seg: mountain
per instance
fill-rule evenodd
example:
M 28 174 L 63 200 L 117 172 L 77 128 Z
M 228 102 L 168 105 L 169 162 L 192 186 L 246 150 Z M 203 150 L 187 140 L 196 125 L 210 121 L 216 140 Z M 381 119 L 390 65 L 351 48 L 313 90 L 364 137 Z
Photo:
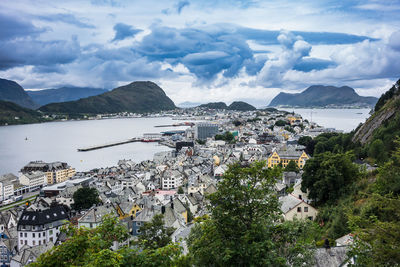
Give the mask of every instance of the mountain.
M 34 123 L 44 121 L 40 112 L 36 111 L 26 108 L 20 106 L 12 102 L 6 101 L 0 101 L 0 125 L 4 125 L 9 124 L 7 125 L 15 124 Z
M 246 111 L 250 111 L 255 110 L 257 109 L 253 106 L 245 102 L 241 101 L 236 101 L 232 103 L 231 103 L 228 108 L 229 110 Z
M 114 89 L 101 95 L 93 96 L 75 101 L 48 104 L 40 108 L 41 111 L 53 113 L 80 114 L 98 114 L 107 113 L 130 112 L 139 113 L 156 112 L 164 110 L 169 110 L 177 108 L 173 102 L 157 84 L 149 81 L 138 81 Z
M 304 91 L 300 93 L 295 94 L 283 93 L 278 94 L 271 102 L 268 106 L 279 106 L 302 107 L 317 107 L 340 106 L 355 106 L 370 107 L 374 106 L 378 99 L 374 97 L 364 97 L 357 94 L 353 88 L 347 86 L 337 87 L 333 86 L 313 85 L 308 88 Z
M 223 102 L 210 102 L 212 103 L 203 104 L 198 107 L 204 108 L 213 109 L 228 109 L 228 106 Z
M 54 103 L 72 101 L 92 96 L 99 95 L 103 93 L 108 92 L 108 90 L 98 88 L 80 87 L 62 87 L 57 89 L 48 89 L 37 91 L 27 91 L 27 93 L 34 101 L 42 106 L 50 103 Z
M 364 145 L 365 144 L 370 143 L 376 140 L 382 140 L 388 152 L 395 147 L 393 142 L 397 136 L 400 136 L 400 78 L 388 91 L 381 96 L 376 105 L 373 114 L 368 118 L 366 122 L 357 128 L 353 137 L 353 142 L 359 142 Z
M 13 81 L 4 79 L 0 79 L 0 100 L 13 102 L 14 103 L 27 108 L 31 108 L 33 109 L 38 107 L 38 106 L 19 84 Z

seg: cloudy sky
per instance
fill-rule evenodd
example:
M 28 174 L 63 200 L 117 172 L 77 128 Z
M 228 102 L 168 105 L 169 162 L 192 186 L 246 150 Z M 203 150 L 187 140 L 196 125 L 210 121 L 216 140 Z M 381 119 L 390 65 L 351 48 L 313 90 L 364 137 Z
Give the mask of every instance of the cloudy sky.
M 323 0 L 265 0 L 180 0 L 176 1 L 158 0 L 67 0 L 0 0 L 0 77 L 17 81 L 26 89 L 56 88 L 66 85 L 98 87 L 109 89 L 138 80 L 150 80 L 159 84 L 176 103 L 188 101 L 197 102 L 245 100 L 259 107 L 267 105 L 272 98 L 281 91 L 298 92 L 313 84 L 336 85 L 349 85 L 362 95 L 378 96 L 400 78 L 400 2 L 396 0 L 351 0 L 343 1 Z

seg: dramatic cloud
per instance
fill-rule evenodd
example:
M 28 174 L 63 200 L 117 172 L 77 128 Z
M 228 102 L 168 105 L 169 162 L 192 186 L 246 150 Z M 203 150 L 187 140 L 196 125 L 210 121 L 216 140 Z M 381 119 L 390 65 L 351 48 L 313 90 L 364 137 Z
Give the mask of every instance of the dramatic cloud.
M 258 105 L 266 102 L 281 90 L 301 90 L 313 84 L 351 85 L 365 95 L 370 92 L 378 96 L 386 86 L 399 78 L 400 44 L 400 22 L 398 18 L 399 2 L 394 0 L 340 1 L 316 1 L 273 0 L 267 1 L 241 0 L 195 0 L 155 1 L 125 0 L 57 1 L 48 6 L 48 1 L 38 0 L 33 6 L 28 0 L 1 0 L 0 8 L 0 77 L 14 79 L 29 89 L 56 87 L 64 84 L 110 88 L 136 80 L 152 80 L 159 83 L 175 101 L 182 102 L 230 101 L 245 99 Z
M 76 18 L 74 15 L 70 14 L 66 14 L 58 13 L 59 14 L 54 14 L 43 16 L 38 16 L 37 18 L 44 21 L 53 22 L 60 22 L 73 25 L 81 28 L 85 28 L 94 29 L 95 27 L 94 25 L 87 23 L 84 22 Z
M 12 16 L 4 14 L 0 12 L 0 41 L 5 41 L 16 38 L 21 37 L 27 37 L 36 36 L 45 31 L 46 30 L 35 27 L 31 22 Z
M 115 35 L 112 41 L 113 42 L 123 40 L 127 38 L 132 37 L 138 33 L 142 31 L 143 30 L 137 29 L 136 29 L 130 25 L 129 25 L 122 23 L 117 23 L 113 28 L 115 32 Z

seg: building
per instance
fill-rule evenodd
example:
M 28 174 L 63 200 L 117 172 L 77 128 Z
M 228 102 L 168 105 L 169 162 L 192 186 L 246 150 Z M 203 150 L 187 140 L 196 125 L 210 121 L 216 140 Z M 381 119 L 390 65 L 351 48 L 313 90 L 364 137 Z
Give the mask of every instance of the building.
M 284 168 L 288 165 L 290 161 L 294 161 L 301 170 L 304 167 L 305 163 L 309 158 L 309 156 L 303 151 L 301 151 L 293 149 L 283 149 L 279 150 L 274 150 L 268 158 L 268 168 L 272 168 L 281 164 Z
M 46 174 L 40 171 L 33 171 L 35 172 L 26 173 L 22 173 L 19 179 L 20 184 L 27 186 L 28 186 L 30 192 L 41 188 L 45 185 L 46 185 L 47 179 Z
M 14 181 L 15 183 L 18 179 L 18 177 L 10 173 L 11 174 L 7 174 L 0 176 L 0 201 L 2 201 L 11 198 L 14 194 Z
M 171 170 L 173 171 L 169 171 L 165 172 L 163 177 L 162 178 L 162 189 L 165 190 L 174 189 L 179 187 L 182 186 L 183 182 L 183 178 L 182 174 L 179 171 L 175 170 Z
M 279 200 L 281 204 L 281 210 L 283 214 L 285 220 L 301 219 L 307 219 L 314 220 L 319 212 L 314 208 L 303 200 L 298 198 L 291 194 L 288 195 L 280 198 L 279 199 Z
M 118 216 L 118 214 L 114 208 L 111 204 L 105 204 L 107 205 L 99 206 L 95 206 L 88 210 L 82 217 L 78 219 L 78 227 L 85 227 L 91 229 L 95 228 L 101 224 L 103 220 L 103 217 L 108 214 L 111 214 L 111 216 Z
M 21 173 L 26 173 L 34 171 L 40 171 L 45 173 L 46 174 L 47 184 L 51 184 L 60 183 L 65 181 L 69 179 L 75 175 L 75 169 L 69 166 L 67 163 L 61 162 L 46 163 L 42 161 L 33 161 L 29 163 L 25 166 L 25 167 L 21 169 Z
M 18 242 L 18 249 L 20 250 L 22 246 L 26 245 L 32 247 L 48 243 L 49 242 L 55 243 L 60 233 L 61 228 L 64 223 L 69 219 L 68 213 L 63 206 L 55 206 L 45 210 L 40 210 L 32 211 L 28 210 L 24 210 L 18 222 L 17 228 Z
M 204 140 L 208 138 L 213 137 L 218 133 L 218 125 L 213 123 L 199 122 L 201 123 L 196 123 L 195 128 L 195 139 L 197 139 Z

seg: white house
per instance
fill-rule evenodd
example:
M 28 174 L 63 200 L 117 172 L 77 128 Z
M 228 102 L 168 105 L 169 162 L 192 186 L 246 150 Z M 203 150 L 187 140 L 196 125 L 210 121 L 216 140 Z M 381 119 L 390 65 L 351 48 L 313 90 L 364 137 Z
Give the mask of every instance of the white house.
M 279 199 L 279 200 L 281 204 L 281 210 L 283 214 L 285 220 L 293 220 L 294 218 L 301 219 L 308 219 L 313 220 L 317 217 L 318 212 L 315 208 L 310 205 L 302 200 L 291 194 L 288 195 L 280 198 Z
M 43 210 L 39 210 L 33 211 L 28 210 L 24 210 L 18 222 L 17 228 L 18 242 L 18 249 L 25 245 L 33 247 L 34 246 L 45 244 L 49 242 L 55 243 L 59 235 L 62 226 L 69 218 L 67 212 L 63 206 L 58 206 Z
M 15 183 L 18 179 L 19 178 L 12 174 L 8 174 L 0 176 L 0 201 L 2 201 L 8 199 L 14 195 L 14 181 Z

